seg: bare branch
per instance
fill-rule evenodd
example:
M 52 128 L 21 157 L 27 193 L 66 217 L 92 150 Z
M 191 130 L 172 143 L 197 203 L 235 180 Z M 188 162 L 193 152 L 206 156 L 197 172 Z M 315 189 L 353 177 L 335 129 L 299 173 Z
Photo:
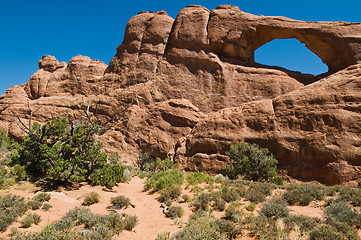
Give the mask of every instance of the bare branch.
M 18 116 L 16 116 L 17 120 L 16 122 L 20 129 L 26 133 L 29 134 L 31 134 L 31 132 L 26 125 L 22 122 Z
M 82 108 L 83 111 L 86 115 L 88 120 L 92 125 L 93 123 L 89 114 L 91 102 L 91 100 L 88 104 L 87 108 L 85 109 Z M 85 101 L 84 104 L 85 106 Z

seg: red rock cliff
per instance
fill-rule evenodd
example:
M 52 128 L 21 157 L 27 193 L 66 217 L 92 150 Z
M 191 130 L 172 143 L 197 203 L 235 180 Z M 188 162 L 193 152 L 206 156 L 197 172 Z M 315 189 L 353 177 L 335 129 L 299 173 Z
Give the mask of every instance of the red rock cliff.
M 224 154 L 230 144 L 240 141 L 255 142 L 270 149 L 279 161 L 282 169 L 292 176 L 317 180 L 331 184 L 360 181 L 361 157 L 361 23 L 331 22 L 304 22 L 281 17 L 257 16 L 243 12 L 238 8 L 227 4 L 210 11 L 200 6 L 188 6 L 180 12 L 175 20 L 162 11 L 155 13 L 143 12 L 132 18 L 127 25 L 123 42 L 117 49 L 117 53 L 108 66 L 102 62 L 77 55 L 67 64 L 58 62 L 53 56 L 45 56 L 39 62 L 39 69 L 25 85 L 11 87 L 0 99 L 0 125 L 6 128 L 14 138 L 19 138 L 22 134 L 15 121 L 15 115 L 26 121 L 29 116 L 29 107 L 42 106 L 35 116 L 36 121 L 44 122 L 57 116 L 80 116 L 80 109 L 90 102 L 99 102 L 99 118 L 106 119 L 117 114 L 118 119 L 101 138 L 105 143 L 105 149 L 110 152 L 118 151 L 124 162 L 132 163 L 140 148 L 162 158 L 171 157 L 184 169 L 216 172 L 226 165 L 227 159 Z M 254 62 L 254 51 L 266 43 L 279 38 L 296 38 L 305 44 L 307 48 L 320 57 L 329 68 L 329 72 L 318 76 L 307 75 L 275 67 L 264 66 Z M 91 109 L 95 111 L 95 103 Z

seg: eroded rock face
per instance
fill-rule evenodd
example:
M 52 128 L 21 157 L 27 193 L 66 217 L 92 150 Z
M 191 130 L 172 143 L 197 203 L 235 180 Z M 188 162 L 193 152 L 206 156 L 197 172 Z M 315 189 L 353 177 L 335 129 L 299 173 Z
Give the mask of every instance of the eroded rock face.
M 211 11 L 201 6 L 188 6 L 180 12 L 175 20 L 162 11 L 155 13 L 143 12 L 132 18 L 127 25 L 123 42 L 117 49 L 117 53 L 108 66 L 102 62 L 83 56 L 76 56 L 67 64 L 58 62 L 54 57 L 46 55 L 39 62 L 39 70 L 29 79 L 28 83 L 10 88 L 0 99 L 0 126 L 8 129 L 10 136 L 19 139 L 23 134 L 16 123 L 15 115 L 26 123 L 30 112 L 40 106 L 33 119 L 42 123 L 57 116 L 69 116 L 75 118 L 85 118 L 82 109 L 90 104 L 90 111 L 95 113 L 97 104 L 98 116 L 103 122 L 117 115 L 109 130 L 100 137 L 107 152 L 118 152 L 125 163 L 133 163 L 140 149 L 159 157 L 174 159 L 179 166 L 185 169 L 217 172 L 226 165 L 228 160 L 224 153 L 232 143 L 240 141 L 254 142 L 271 149 L 279 161 L 281 169 L 295 177 L 322 181 L 330 184 L 361 181 L 359 175 L 361 164 L 361 110 L 359 105 L 361 98 L 361 64 L 361 23 L 304 22 L 281 17 L 271 17 L 257 16 L 242 12 L 238 7 L 223 5 Z M 257 48 L 276 38 L 296 38 L 303 43 L 329 66 L 329 72 L 319 76 L 307 75 L 279 68 L 260 65 L 254 62 L 254 53 Z
M 286 170 L 289 175 L 306 179 L 314 179 L 331 184 L 337 184 L 360 179 L 361 166 L 361 64 L 358 64 L 296 91 L 281 95 L 272 99 L 268 99 L 246 103 L 234 108 L 227 108 L 211 114 L 210 116 L 196 125 L 188 136 L 183 140 L 186 150 L 176 154 L 176 160 L 186 169 L 217 172 L 227 164 L 225 153 L 232 143 L 243 141 L 255 143 L 270 149 L 279 161 L 281 169 Z M 211 164 L 204 164 L 210 162 L 218 162 L 218 169 Z M 189 162 L 198 163 L 190 166 Z

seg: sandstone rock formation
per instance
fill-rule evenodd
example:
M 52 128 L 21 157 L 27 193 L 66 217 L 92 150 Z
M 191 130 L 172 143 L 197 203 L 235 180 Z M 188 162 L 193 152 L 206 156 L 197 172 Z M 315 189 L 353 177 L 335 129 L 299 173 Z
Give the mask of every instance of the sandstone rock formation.
M 171 157 L 183 169 L 217 172 L 226 164 L 228 159 L 224 154 L 230 144 L 239 141 L 255 142 L 271 149 L 279 161 L 282 169 L 292 176 L 321 181 L 330 184 L 361 181 L 359 173 L 361 169 L 361 24 L 340 22 L 304 22 L 281 17 L 257 16 L 242 12 L 238 7 L 223 5 L 211 11 L 201 6 L 188 6 L 180 12 L 175 20 L 162 11 L 155 13 L 143 12 L 132 18 L 127 25 L 123 42 L 117 49 L 117 53 L 107 67 L 103 62 L 77 55 L 67 64 L 58 62 L 53 56 L 45 56 L 39 62 L 39 70 L 29 79 L 28 83 L 10 88 L 0 99 L 0 126 L 6 128 L 12 137 L 19 139 L 22 134 L 15 120 L 15 115 L 26 121 L 30 110 L 42 106 L 33 118 L 41 123 L 58 116 L 81 116 L 81 109 L 89 104 L 93 113 L 98 103 L 98 116 L 104 120 L 116 115 L 117 119 L 109 130 L 101 136 L 106 151 L 119 153 L 123 162 L 132 163 L 140 149 L 162 158 Z M 329 68 L 328 73 L 317 76 L 303 74 L 276 67 L 264 66 L 254 62 L 254 50 L 276 38 L 297 38 L 322 59 Z

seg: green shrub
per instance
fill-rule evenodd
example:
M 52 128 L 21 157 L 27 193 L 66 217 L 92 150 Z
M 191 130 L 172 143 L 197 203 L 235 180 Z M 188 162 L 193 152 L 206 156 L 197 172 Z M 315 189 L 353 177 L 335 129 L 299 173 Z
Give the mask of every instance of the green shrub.
M 27 215 L 26 215 L 24 219 L 19 223 L 21 223 L 21 227 L 25 228 L 29 228 L 32 224 L 36 224 L 36 225 L 41 221 L 41 217 L 39 215 L 35 214 L 29 214 Z
M 2 232 L 6 231 L 7 227 L 12 223 L 17 220 L 17 218 L 23 215 L 27 210 L 27 205 L 24 200 L 24 198 L 10 194 L 4 196 L 0 196 L 0 231 Z
M 51 224 L 50 227 L 51 228 L 58 231 L 64 231 L 69 229 L 73 227 L 74 225 L 73 219 L 72 219 L 69 217 L 63 217 L 58 221 L 54 223 Z
M 33 198 L 34 201 L 37 201 L 42 203 L 50 200 L 51 199 L 51 195 L 48 193 L 40 193 L 35 196 Z
M 25 169 L 24 167 L 19 165 L 20 164 L 16 164 L 11 168 L 9 168 L 9 170 L 3 166 L 0 165 L 0 188 L 7 187 L 14 185 L 16 182 L 21 181 L 26 179 L 26 174 Z M 0 154 L 1 156 L 1 152 Z
M 25 167 L 18 164 L 15 164 L 12 168 L 10 172 L 11 177 L 15 179 L 17 181 L 24 181 L 26 178 L 26 172 Z
M 214 181 L 212 177 L 205 173 L 201 172 L 193 172 L 186 175 L 186 178 L 189 184 L 194 185 L 196 185 L 202 183 L 209 183 L 213 181 Z
M 267 180 L 274 177 L 277 173 L 276 168 L 278 162 L 269 151 L 267 148 L 260 148 L 257 144 L 240 143 L 231 146 L 230 149 L 226 154 L 230 158 L 231 164 L 227 166 L 224 171 L 225 175 L 232 179 L 236 179 L 240 175 L 244 176 L 245 179 L 250 180 L 256 181 Z
M 174 168 L 174 164 L 173 161 L 167 159 L 161 160 L 160 158 L 151 156 L 149 153 L 144 152 L 140 151 L 138 155 L 137 161 L 137 165 L 141 171 L 147 171 L 154 172 L 165 171 Z
M 268 218 L 275 218 L 275 219 L 287 217 L 288 215 L 288 210 L 287 206 L 283 203 L 279 201 L 273 200 L 269 201 L 271 202 L 265 203 L 262 206 L 262 208 L 260 214 L 267 217 Z
M 257 239 L 270 239 L 268 240 L 275 239 L 284 239 L 278 237 L 278 231 L 275 225 L 275 221 L 264 216 L 255 216 L 251 215 L 245 217 L 244 221 L 243 221 L 252 236 L 253 236 Z
M 222 184 L 226 182 L 228 180 L 227 177 L 226 177 L 221 174 L 217 174 L 214 178 L 215 182 Z
M 217 211 L 224 211 L 226 204 L 226 203 L 223 199 L 219 197 L 220 198 L 215 198 L 212 196 L 211 195 L 211 200 L 214 202 L 211 204 L 213 209 Z
M 165 213 L 167 217 L 172 218 L 179 218 L 183 216 L 184 215 L 184 211 L 182 207 L 178 206 L 170 206 L 167 212 Z
M 123 173 L 123 182 L 128 182 L 132 179 L 133 175 L 131 171 L 132 170 L 130 170 L 127 168 L 126 168 Z
M 252 189 L 262 193 L 262 194 L 266 196 L 271 195 L 273 189 L 274 191 L 275 187 L 276 186 L 270 183 L 264 182 L 250 182 L 249 187 L 249 189 Z
M 133 206 L 133 205 L 130 201 L 130 199 L 122 195 L 117 195 L 119 196 L 113 197 L 111 199 L 112 208 L 117 209 L 127 208 L 129 205 Z
M 237 234 L 234 230 L 234 225 L 231 223 L 216 219 L 211 215 L 207 213 L 200 211 L 202 212 L 197 212 L 191 215 L 188 224 L 181 230 L 172 237 L 172 239 L 177 240 L 205 240 L 205 239 L 209 240 L 232 239 L 236 237 L 232 237 Z
M 342 234 L 338 232 L 337 231 L 333 226 L 327 225 L 317 225 L 310 233 L 310 240 L 330 239 L 335 240 L 343 240 L 344 238 Z
M 242 213 L 241 203 L 237 202 L 232 202 L 228 207 L 225 212 L 225 218 L 235 222 L 240 222 L 242 219 L 243 211 Z
M 289 215 L 289 216 L 285 218 L 285 222 L 289 227 L 289 229 L 296 230 L 295 227 L 297 226 L 303 232 L 309 232 L 317 225 L 321 223 L 321 219 L 313 217 L 311 217 L 300 215 Z
M 179 198 L 181 194 L 181 190 L 180 186 L 176 185 L 171 185 L 170 187 L 163 189 L 159 191 L 160 196 L 158 200 L 161 202 L 169 201 L 169 200 L 173 201 Z
M 171 232 L 165 232 L 163 233 L 158 233 L 156 239 L 154 240 L 171 240 L 170 233 Z
M 149 177 L 146 182 L 144 188 L 145 191 L 152 189 L 156 191 L 158 191 L 162 189 L 168 188 L 173 185 L 177 185 L 179 186 L 183 184 L 184 178 L 184 173 L 176 169 L 171 169 L 173 170 L 161 171 L 163 172 L 158 172 Z
M 7 134 L 6 130 L 2 128 L 0 128 L 0 151 L 5 152 L 11 149 L 12 143 L 10 139 Z
M 340 190 L 339 200 L 351 203 L 353 206 L 357 207 L 361 207 L 361 189 L 354 189 L 346 187 L 341 187 Z
M 252 202 L 248 204 L 246 208 L 248 211 L 253 212 L 255 210 L 256 204 L 253 202 Z
M 327 220 L 327 224 L 328 224 L 331 226 L 335 227 L 338 232 L 343 234 L 344 236 L 344 238 L 351 240 L 359 240 L 357 229 L 353 228 L 353 226 L 343 222 L 340 222 L 333 218 L 331 218 Z
M 234 187 L 223 186 L 221 190 L 220 189 L 221 198 L 228 203 L 230 202 L 237 201 L 240 197 L 240 192 L 238 188 Z
M 276 185 L 281 186 L 285 185 L 284 184 L 283 180 L 282 179 L 277 177 L 274 177 L 270 179 L 270 183 L 271 182 Z
M 350 208 L 352 207 L 348 206 L 345 202 L 337 202 L 333 203 L 324 209 L 324 214 L 326 218 L 327 221 L 335 220 L 341 222 L 351 225 L 355 224 L 355 220 L 357 220 L 357 213 Z
M 138 218 L 137 216 L 127 215 L 124 220 L 124 228 L 129 231 L 131 230 L 135 227 L 138 222 Z
M 119 183 L 123 181 L 123 174 L 125 169 L 122 165 L 118 164 L 113 164 L 105 163 L 101 168 L 94 170 L 94 171 L 90 176 L 90 183 L 93 185 L 99 185 L 104 186 L 110 189 L 117 185 L 117 183 Z
M 93 204 L 98 203 L 100 199 L 100 195 L 98 193 L 94 192 L 89 192 L 91 193 L 86 194 L 83 201 L 82 205 L 89 206 Z
M 307 206 L 311 201 L 316 200 L 321 200 L 323 199 L 325 195 L 325 191 L 323 186 L 318 185 L 314 184 L 300 184 L 296 185 L 290 185 L 287 189 L 283 196 L 286 201 L 291 205 L 298 204 L 303 206 Z
M 43 210 L 46 211 L 48 211 L 51 207 L 52 209 L 52 205 L 48 204 L 49 203 L 44 203 L 42 207 Z
M 198 210 L 207 211 L 209 210 L 209 208 L 210 194 L 202 192 L 195 198 L 194 203 L 194 211 L 200 211 Z
M 191 201 L 191 197 L 190 196 L 186 194 L 182 194 L 182 196 L 181 197 L 183 202 L 190 202 Z
M 41 179 L 45 179 L 49 181 L 66 182 L 81 182 L 86 180 L 94 171 L 103 167 L 107 160 L 106 154 L 102 152 L 102 143 L 96 141 L 95 135 L 99 133 L 99 126 L 96 125 L 70 124 L 67 119 L 58 117 L 50 121 L 43 125 L 35 124 L 31 127 L 32 134 L 26 135 L 16 152 L 12 153 L 10 165 L 18 164 L 25 167 L 27 174 L 34 180 Z
M 197 185 L 196 185 L 191 188 L 191 192 L 195 193 L 199 193 L 203 192 L 203 189 Z
M 245 194 L 246 201 L 247 200 L 251 202 L 258 203 L 264 202 L 266 199 L 265 195 L 263 193 L 253 189 L 248 190 Z
M 27 202 L 28 207 L 33 210 L 37 210 L 38 209 L 42 206 L 42 202 L 37 201 L 33 200 L 31 200 Z
M 137 217 L 133 216 L 126 216 L 124 219 L 117 213 L 112 212 L 107 215 L 92 214 L 88 208 L 76 208 L 71 210 L 62 218 L 58 221 L 49 225 L 41 230 L 39 233 L 24 233 L 16 232 L 11 239 L 22 240 L 55 240 L 59 239 L 66 240 L 95 240 L 100 239 L 111 240 L 114 235 L 118 234 L 125 229 L 130 230 L 134 227 L 137 222 Z

